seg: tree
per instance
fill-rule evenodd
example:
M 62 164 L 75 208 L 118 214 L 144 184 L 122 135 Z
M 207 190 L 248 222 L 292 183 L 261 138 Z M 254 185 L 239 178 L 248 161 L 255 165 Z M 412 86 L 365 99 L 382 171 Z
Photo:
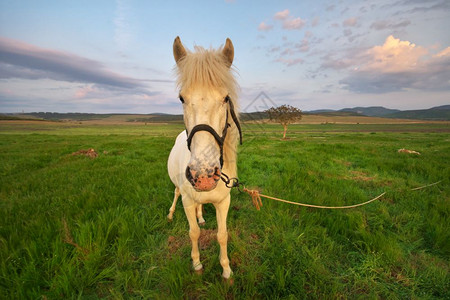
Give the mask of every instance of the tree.
M 270 120 L 274 121 L 283 125 L 284 131 L 283 135 L 283 139 L 286 139 L 286 135 L 287 127 L 289 124 L 293 123 L 302 119 L 302 111 L 299 109 L 295 107 L 288 105 L 282 105 L 278 107 L 272 107 L 269 109 L 265 111 L 269 116 Z

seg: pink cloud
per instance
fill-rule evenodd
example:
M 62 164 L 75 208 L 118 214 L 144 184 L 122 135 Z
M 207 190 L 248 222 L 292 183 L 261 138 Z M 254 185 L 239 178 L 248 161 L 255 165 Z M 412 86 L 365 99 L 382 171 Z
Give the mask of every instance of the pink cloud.
M 378 45 L 365 50 L 353 51 L 345 56 L 335 59 L 328 56 L 324 57 L 325 63 L 321 66 L 328 68 L 339 69 L 350 68 L 354 70 L 388 73 L 403 72 L 410 71 L 419 67 L 425 60 L 429 53 L 427 49 L 410 42 L 411 41 L 402 41 L 391 35 L 386 38 L 386 39 L 382 45 Z M 444 50 L 434 56 L 442 55 L 445 56 L 447 50 Z
M 274 15 L 274 18 L 278 20 L 286 20 L 289 16 L 290 13 L 288 9 L 285 9 L 285 10 L 278 12 Z
M 450 57 L 450 47 L 448 47 L 438 53 L 434 55 L 433 54 L 433 58 L 439 58 L 446 57 Z
M 343 26 L 349 27 L 353 27 L 357 26 L 358 21 L 357 18 L 353 17 L 351 18 L 349 18 L 343 21 Z
M 386 38 L 386 39 L 383 45 L 373 47 L 366 52 L 369 59 L 361 68 L 365 70 L 378 70 L 382 72 L 401 72 L 411 70 L 417 68 L 420 64 L 423 57 L 428 54 L 428 50 L 424 47 L 418 46 L 408 41 L 402 41 L 391 35 Z
M 318 17 L 316 17 L 311 21 L 311 25 L 314 27 L 318 25 L 319 25 L 320 18 Z
M 261 22 L 258 27 L 258 30 L 261 31 L 269 31 L 273 29 L 273 25 L 266 24 L 265 22 Z
M 447 78 L 450 78 L 450 46 L 431 56 L 430 50 L 422 46 L 417 45 L 407 40 L 403 41 L 391 35 L 386 38 L 382 45 L 377 45 L 369 49 L 349 52 L 346 56 L 334 59 L 327 57 L 325 62 L 321 67 L 337 69 L 348 69 L 349 75 L 340 81 L 346 89 L 360 93 L 384 93 L 407 90 L 407 89 L 424 90 L 450 90 L 450 83 Z
M 306 22 L 299 17 L 296 17 L 298 18 L 284 20 L 283 24 L 283 28 L 286 29 L 291 30 L 302 29 Z
M 284 49 L 282 53 L 281 51 L 281 55 L 284 56 L 288 55 L 292 55 L 296 52 L 294 50 L 290 48 L 286 48 L 285 51 Z
M 282 57 L 275 60 L 278 62 L 280 62 L 284 64 L 289 67 L 298 64 L 303 63 L 303 59 L 299 58 L 291 59 L 282 58 Z
M 302 43 L 297 43 L 295 46 L 296 49 L 301 52 L 305 52 L 309 51 L 309 41 L 306 39 L 304 39 L 300 42 Z
M 81 88 L 77 90 L 76 90 L 75 94 L 75 98 L 80 99 L 86 98 L 89 94 L 91 94 L 96 91 L 95 90 L 92 86 L 86 86 Z
M 294 17 L 290 15 L 290 11 L 286 8 L 285 10 L 275 13 L 274 18 L 276 20 L 282 21 L 282 23 L 283 29 L 292 30 L 299 30 L 303 28 L 303 27 L 306 23 L 306 21 L 301 19 L 300 17 Z
M 1 88 L 0 93 L 10 96 L 14 96 L 17 94 L 14 91 L 9 88 L 5 88 L 7 89 L 2 89 Z

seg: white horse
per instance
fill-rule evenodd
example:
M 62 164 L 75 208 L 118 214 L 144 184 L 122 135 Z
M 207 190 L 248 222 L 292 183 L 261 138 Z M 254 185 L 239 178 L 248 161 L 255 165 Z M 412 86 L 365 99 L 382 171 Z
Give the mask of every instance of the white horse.
M 226 221 L 230 203 L 230 189 L 220 178 L 236 177 L 236 149 L 239 135 L 242 143 L 242 137 L 238 118 L 234 109 L 237 98 L 237 84 L 232 73 L 231 67 L 234 56 L 234 48 L 231 40 L 227 39 L 224 47 L 217 50 L 206 50 L 200 47 L 195 47 L 195 52 L 186 51 L 178 37 L 174 40 L 173 51 L 176 63 L 177 83 L 180 90 L 179 97 L 183 107 L 186 131 L 181 132 L 176 139 L 168 160 L 168 174 L 176 187 L 173 203 L 169 211 L 168 219 L 172 219 L 178 197 L 182 195 L 182 202 L 190 227 L 189 234 L 192 244 L 192 253 L 193 267 L 195 271 L 201 272 L 203 267 L 200 261 L 198 242 L 200 231 L 196 216 L 200 224 L 205 222 L 202 216 L 202 204 L 211 203 L 215 206 L 218 226 L 217 238 L 220 245 L 220 263 L 223 268 L 222 276 L 227 280 L 232 274 L 227 253 L 227 243 L 228 237 Z

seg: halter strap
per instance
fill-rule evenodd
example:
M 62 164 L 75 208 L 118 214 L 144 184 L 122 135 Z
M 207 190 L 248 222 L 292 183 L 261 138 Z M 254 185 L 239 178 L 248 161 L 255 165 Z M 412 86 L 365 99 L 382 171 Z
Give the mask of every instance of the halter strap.
M 242 146 L 242 133 L 240 124 L 238 119 L 236 115 L 234 110 L 234 106 L 231 100 L 231 98 L 228 102 L 229 104 L 231 116 L 238 129 L 240 138 L 240 143 Z M 227 115 L 228 117 L 228 114 Z
M 220 152 L 220 164 L 223 168 L 223 147 L 227 132 L 228 128 L 232 126 L 228 122 L 228 112 L 227 110 L 225 126 L 222 132 L 222 136 L 218 136 L 220 135 L 209 125 L 205 124 L 199 124 L 193 127 L 190 134 L 186 128 L 186 132 L 188 135 L 187 142 L 187 146 L 189 150 L 191 145 L 194 134 L 200 131 L 206 131 L 210 133 L 215 139 L 219 146 Z M 232 103 L 231 99 L 227 102 L 229 103 L 230 111 L 231 116 L 238 129 L 240 138 L 240 143 L 242 146 L 242 136 L 241 127 L 234 110 L 234 106 Z
M 199 131 L 206 131 L 212 134 L 215 139 L 219 145 L 219 146 L 223 146 L 224 140 L 223 135 L 221 138 L 214 129 L 210 126 L 206 124 L 199 124 L 194 127 L 190 133 L 187 139 L 187 145 L 189 150 L 190 150 L 190 146 L 192 141 L 192 139 L 195 133 Z

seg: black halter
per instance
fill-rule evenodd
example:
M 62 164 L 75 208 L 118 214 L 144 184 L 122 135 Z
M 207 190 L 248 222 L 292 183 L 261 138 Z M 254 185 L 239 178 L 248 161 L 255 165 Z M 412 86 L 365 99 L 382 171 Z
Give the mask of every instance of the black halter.
M 186 128 L 186 133 L 188 134 L 187 143 L 188 149 L 190 150 L 192 139 L 195 133 L 201 131 L 206 131 L 210 133 L 215 139 L 219 146 L 220 152 L 220 164 L 223 168 L 223 148 L 228 128 L 232 126 L 228 122 L 228 109 L 227 111 L 225 126 L 222 132 L 222 136 L 218 136 L 220 135 L 209 125 L 205 124 L 199 124 L 193 127 L 193 128 L 189 134 Z M 240 138 L 240 144 L 242 144 L 242 134 L 240 124 L 234 110 L 234 106 L 229 96 L 227 96 L 229 105 L 229 110 L 232 118 L 238 129 Z

